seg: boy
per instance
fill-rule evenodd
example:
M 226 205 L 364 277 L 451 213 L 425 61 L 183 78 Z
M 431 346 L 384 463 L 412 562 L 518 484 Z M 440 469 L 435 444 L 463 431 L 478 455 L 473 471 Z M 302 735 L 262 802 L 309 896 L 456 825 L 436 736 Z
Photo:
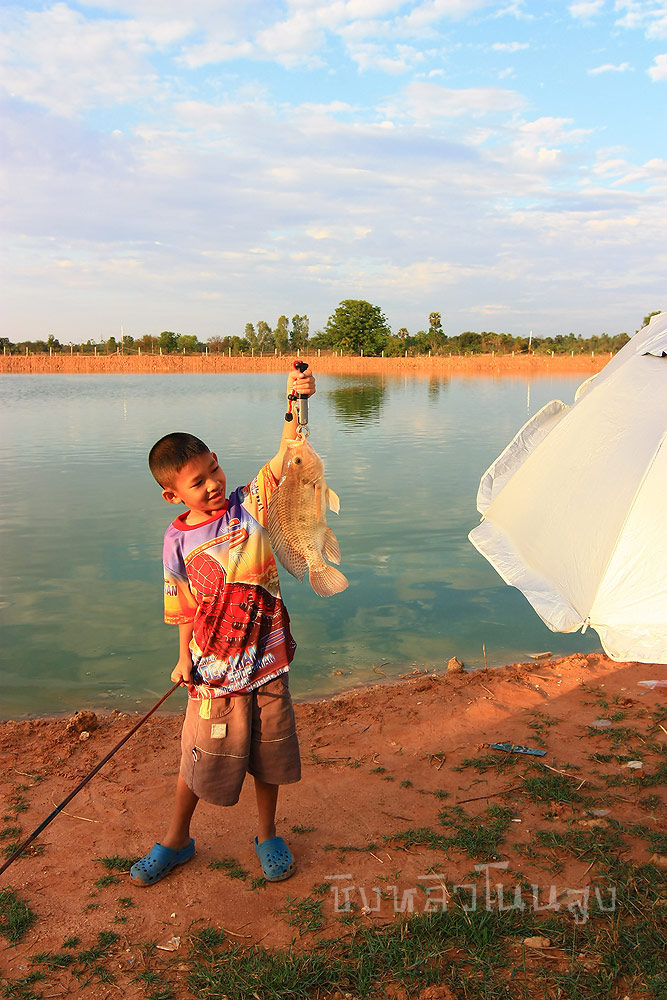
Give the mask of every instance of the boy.
M 291 636 L 287 611 L 280 597 L 277 571 L 266 530 L 268 498 L 277 486 L 288 441 L 296 436 L 297 422 L 286 415 L 279 451 L 248 486 L 240 487 L 226 497 L 226 481 L 216 457 L 198 437 L 180 433 L 166 435 L 151 448 L 149 466 L 166 502 L 187 507 L 166 530 L 164 543 L 165 621 L 179 626 L 179 658 L 170 678 L 188 685 L 189 698 L 183 727 L 181 764 L 171 822 L 164 839 L 131 868 L 131 879 L 140 886 L 152 885 L 195 854 L 194 840 L 190 836 L 190 821 L 200 798 L 219 805 L 236 804 L 246 772 L 254 776 L 259 825 L 254 845 L 265 877 L 272 882 L 288 878 L 294 872 L 294 860 L 283 838 L 276 836 L 275 817 L 279 785 L 300 780 L 300 759 L 287 674 L 296 646 Z M 286 394 L 310 396 L 316 391 L 314 377 L 308 370 L 289 374 Z

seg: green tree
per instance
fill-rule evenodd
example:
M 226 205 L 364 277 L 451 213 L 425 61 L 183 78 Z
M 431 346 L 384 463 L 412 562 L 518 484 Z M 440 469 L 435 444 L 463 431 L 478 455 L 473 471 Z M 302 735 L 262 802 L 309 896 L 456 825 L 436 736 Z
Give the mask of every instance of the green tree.
M 156 345 L 156 338 L 149 334 L 145 334 L 135 342 L 135 346 L 143 353 L 153 353 Z
M 49 349 L 55 352 L 57 351 L 61 351 L 62 349 L 60 342 L 57 340 L 53 334 L 50 334 L 47 340 L 47 345 Z
M 289 343 L 289 320 L 285 315 L 281 315 L 278 320 L 274 333 L 275 346 L 281 354 L 287 350 Z
M 196 353 L 198 346 L 198 340 L 196 335 L 180 334 L 177 339 L 177 348 L 180 352 L 184 351 L 187 353 Z
M 649 324 L 652 317 L 660 314 L 661 310 L 650 312 L 650 313 L 644 317 L 642 324 L 642 328 L 646 327 Z
M 158 338 L 158 347 L 162 353 L 172 353 L 177 349 L 178 339 L 178 334 L 171 331 L 162 331 Z
M 258 345 L 257 336 L 254 325 L 251 323 L 245 323 L 244 338 L 247 342 L 250 349 L 256 349 Z
M 393 336 L 388 336 L 385 341 L 384 352 L 387 357 L 396 357 L 404 355 L 406 348 L 405 338 L 401 338 L 399 330 L 399 334 Z
M 428 346 L 431 351 L 435 352 L 444 345 L 444 336 L 442 327 L 441 316 L 440 312 L 431 312 L 429 315 L 429 327 Z
M 106 342 L 105 347 L 107 353 L 115 353 L 118 348 L 117 342 L 114 336 L 111 336 Z
M 293 350 L 302 350 L 306 348 L 309 337 L 309 319 L 307 315 L 300 315 L 296 314 L 292 319 L 292 330 L 290 336 L 290 342 Z
M 391 333 L 388 323 L 380 307 L 363 300 L 343 300 L 328 320 L 324 331 L 333 347 L 358 353 L 362 350 L 368 355 L 378 355 L 384 347 L 387 338 Z
M 274 345 L 274 340 L 273 333 L 269 324 L 262 320 L 259 320 L 256 327 L 257 333 L 257 346 L 261 352 L 272 350 Z

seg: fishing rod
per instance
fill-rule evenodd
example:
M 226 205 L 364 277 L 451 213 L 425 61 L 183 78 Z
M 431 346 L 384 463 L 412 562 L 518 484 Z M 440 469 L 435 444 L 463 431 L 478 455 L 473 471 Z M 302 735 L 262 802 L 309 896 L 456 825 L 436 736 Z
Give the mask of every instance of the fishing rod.
M 105 756 L 82 780 L 54 810 L 13 853 L 0 868 L 0 875 L 12 864 L 78 793 L 98 772 L 163 703 L 182 683 L 178 680 L 160 699 Z

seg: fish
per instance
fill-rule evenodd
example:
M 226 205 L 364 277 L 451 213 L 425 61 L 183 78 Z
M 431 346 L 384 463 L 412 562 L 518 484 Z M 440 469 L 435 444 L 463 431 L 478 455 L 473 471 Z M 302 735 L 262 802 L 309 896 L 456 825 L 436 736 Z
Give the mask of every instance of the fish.
M 288 442 L 278 485 L 270 497 L 268 505 L 268 531 L 274 554 L 287 571 L 301 582 L 308 570 L 311 587 L 320 596 L 327 597 L 345 590 L 349 585 L 343 573 L 327 562 L 340 563 L 341 556 L 339 544 L 334 533 L 326 524 L 326 506 L 336 513 L 341 509 L 339 497 L 326 483 L 322 459 L 302 435 Z

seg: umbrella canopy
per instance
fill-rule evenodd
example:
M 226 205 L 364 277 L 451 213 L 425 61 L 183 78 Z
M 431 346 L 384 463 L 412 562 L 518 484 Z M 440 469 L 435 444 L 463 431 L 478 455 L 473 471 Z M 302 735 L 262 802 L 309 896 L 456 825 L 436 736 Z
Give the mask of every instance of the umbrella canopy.
M 653 318 L 600 372 L 579 386 L 572 407 L 554 400 L 531 417 L 481 479 L 476 503 L 483 519 L 468 537 L 507 583 L 520 589 L 551 630 L 569 632 L 592 625 L 598 632 L 606 654 L 618 661 L 667 662 L 667 533 L 665 522 L 667 495 L 667 311 Z

